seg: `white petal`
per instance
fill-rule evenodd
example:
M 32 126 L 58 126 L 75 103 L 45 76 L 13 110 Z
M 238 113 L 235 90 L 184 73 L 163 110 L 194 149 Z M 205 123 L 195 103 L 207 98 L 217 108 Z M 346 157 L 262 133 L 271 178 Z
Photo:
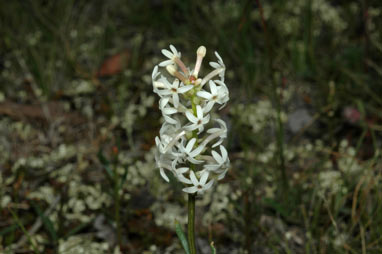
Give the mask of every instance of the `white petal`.
M 193 147 L 196 142 L 196 138 L 192 138 L 188 143 L 186 147 L 186 152 L 189 153 L 190 153 Z
M 222 164 L 223 162 L 222 157 L 215 151 L 213 151 L 211 152 L 213 157 L 216 161 L 217 163 Z
M 220 139 L 219 140 L 219 141 L 213 144 L 212 147 L 213 148 L 214 148 L 220 145 L 220 143 L 221 145 L 224 140 L 222 138 Z
M 202 123 L 205 124 L 207 124 L 208 123 L 210 119 L 210 115 L 208 115 L 210 114 L 206 115 L 203 119 Z
M 174 119 L 166 115 L 163 115 L 164 118 L 166 122 L 170 123 L 171 124 L 177 124 L 178 123 L 177 120 Z
M 197 192 L 198 188 L 197 190 L 197 187 L 193 186 L 194 187 L 190 187 L 184 188 L 181 190 L 187 193 L 193 193 Z
M 163 108 L 162 111 L 163 114 L 168 114 L 166 115 L 170 114 L 173 114 L 178 112 L 175 108 L 171 108 L 167 107 L 168 108 Z
M 203 191 L 205 191 L 211 188 L 214 182 L 213 178 L 212 180 L 210 180 L 207 184 L 203 186 Z
M 218 52 L 215 51 L 215 54 L 221 64 L 224 64 L 222 59 L 218 53 Z
M 195 164 L 200 164 L 205 162 L 201 160 L 197 160 L 192 157 L 187 157 L 187 160 L 192 163 Z
M 211 110 L 215 103 L 214 101 L 209 101 L 205 107 L 204 106 L 203 111 L 206 115 Z
M 199 122 L 198 121 L 198 117 L 197 119 L 190 111 L 186 111 L 186 116 L 190 122 L 195 123 Z
M 200 180 L 200 184 L 202 185 L 206 185 L 205 184 L 207 181 L 209 174 L 208 170 L 207 172 L 206 170 L 202 175 Z
M 209 65 L 215 69 L 222 67 L 218 64 L 219 63 L 214 62 L 209 62 Z
M 171 91 L 169 90 L 162 90 L 158 91 L 158 93 L 160 96 L 167 95 L 171 94 Z
M 189 124 L 185 126 L 184 125 L 184 129 L 188 131 L 192 131 L 198 128 L 198 125 L 194 123 L 193 124 Z
M 162 54 L 171 59 L 173 56 L 173 54 L 169 51 L 166 49 L 164 49 L 160 52 L 162 52 Z
M 190 178 L 192 182 L 194 185 L 195 186 L 199 185 L 199 182 L 195 175 L 194 171 L 191 171 L 190 174 Z
M 200 154 L 204 148 L 204 146 L 200 145 L 198 147 L 193 150 L 193 151 L 189 153 L 190 157 L 194 157 Z
M 224 146 L 220 146 L 221 153 L 223 161 L 224 160 L 226 160 L 228 156 L 227 150 L 226 150 Z
M 211 133 L 209 134 L 217 132 L 221 130 L 220 128 L 211 128 L 207 130 L 207 133 Z
M 177 175 L 178 180 L 183 183 L 188 184 L 192 184 L 192 181 L 185 177 L 181 174 L 179 175 Z
M 166 66 L 171 64 L 174 62 L 171 60 L 166 60 L 159 63 L 160 68 L 161 67 L 166 67 Z
M 177 55 L 178 53 L 178 52 L 174 46 L 172 45 L 170 45 L 170 48 L 174 55 Z
M 219 180 L 223 179 L 228 171 L 228 167 L 227 169 L 223 171 L 224 172 L 220 174 L 217 179 Z
M 178 93 L 184 93 L 192 89 L 193 87 L 193 85 L 190 85 L 186 86 L 178 88 Z
M 161 98 L 159 102 L 160 108 L 161 109 L 163 109 L 168 103 L 170 98 L 168 97 L 164 97 L 162 98 Z
M 196 106 L 197 112 L 197 117 L 198 119 L 202 119 L 203 117 L 203 111 L 200 105 L 198 105 Z
M 156 80 L 155 79 L 158 75 L 158 65 L 156 65 L 153 70 L 152 75 L 152 80 Z
M 201 91 L 197 92 L 197 96 L 202 97 L 200 98 L 205 98 L 205 99 L 209 100 L 213 97 L 212 94 L 209 93 L 203 90 L 204 91 Z
M 217 90 L 216 85 L 212 80 L 208 82 L 210 83 L 209 84 L 211 92 L 212 95 L 216 95 L 217 94 Z
M 179 105 L 179 97 L 177 93 L 173 93 L 173 97 L 172 95 L 173 101 L 173 105 L 177 108 Z
M 183 168 L 179 168 L 175 171 L 180 174 L 184 174 L 185 172 L 189 171 L 189 168 L 187 167 L 181 167 Z
M 164 172 L 164 169 L 162 168 L 160 168 L 160 173 L 162 177 L 165 181 L 169 182 L 169 179 Z

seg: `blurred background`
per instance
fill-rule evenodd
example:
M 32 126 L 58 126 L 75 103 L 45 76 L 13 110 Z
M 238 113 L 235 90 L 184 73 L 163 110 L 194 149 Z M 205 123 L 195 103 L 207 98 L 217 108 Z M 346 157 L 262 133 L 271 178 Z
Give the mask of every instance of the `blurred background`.
M 200 75 L 209 73 L 208 61 L 215 61 L 214 50 L 218 52 L 227 66 L 226 82 L 231 98 L 226 108 L 218 113 L 229 125 L 229 135 L 226 145 L 232 165 L 227 177 L 206 194 L 198 198 L 196 229 L 198 253 L 210 253 L 209 242 L 214 241 L 218 254 L 265 253 L 382 253 L 382 156 L 382 6 L 380 0 L 198 1 L 153 0 L 149 1 L 73 1 L 1 1 L 0 9 L 0 253 L 156 253 L 183 253 L 175 232 L 174 219 L 185 226 L 187 200 L 180 184 L 174 181 L 169 184 L 164 181 L 155 167 L 155 139 L 162 122 L 156 95 L 152 92 L 151 75 L 154 66 L 164 59 L 160 51 L 172 44 L 181 52 L 183 61 L 193 67 L 196 49 L 203 44 L 208 50 Z

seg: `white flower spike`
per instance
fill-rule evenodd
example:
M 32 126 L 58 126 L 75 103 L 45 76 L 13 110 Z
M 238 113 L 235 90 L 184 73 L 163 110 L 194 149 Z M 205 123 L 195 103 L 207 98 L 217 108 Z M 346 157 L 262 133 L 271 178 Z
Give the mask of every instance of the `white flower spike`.
M 210 113 L 215 104 L 219 104 L 221 110 L 229 100 L 229 90 L 224 82 L 225 66 L 221 56 L 216 52 L 217 62 L 209 62 L 213 70 L 203 78 L 198 77 L 207 49 L 202 45 L 197 50 L 197 56 L 194 69 L 187 68 L 181 60 L 181 53 L 171 44 L 170 51 L 164 48 L 161 53 L 169 59 L 159 63 L 159 67 L 164 67 L 170 75 L 171 79 L 166 78 L 159 72 L 159 68 L 155 66 L 152 73 L 153 91 L 160 96 L 159 108 L 165 121 L 155 142 L 158 149 L 155 157 L 157 166 L 163 179 L 168 182 L 170 181 L 167 174 L 171 172 L 175 178 L 184 185 L 183 191 L 192 194 L 202 194 L 212 187 L 214 183 L 224 178 L 229 168 L 230 162 L 226 148 L 222 144 L 227 136 L 227 127 L 223 120 L 216 119 L 211 123 L 211 117 Z M 203 86 L 208 82 L 208 92 Z M 217 123 L 219 127 L 214 126 L 213 122 Z M 220 153 L 215 150 L 218 146 Z

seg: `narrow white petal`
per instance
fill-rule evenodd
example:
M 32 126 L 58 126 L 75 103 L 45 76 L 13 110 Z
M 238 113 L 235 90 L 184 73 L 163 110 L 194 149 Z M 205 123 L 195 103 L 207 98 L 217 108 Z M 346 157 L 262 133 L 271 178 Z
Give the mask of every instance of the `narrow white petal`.
M 210 119 L 210 115 L 209 114 L 207 115 L 203 118 L 202 123 L 203 125 L 208 123 Z
M 187 193 L 193 193 L 197 192 L 198 188 L 197 190 L 197 187 L 193 186 L 194 187 L 190 187 L 184 188 L 181 190 Z
M 213 144 L 212 147 L 213 148 L 214 148 L 220 145 L 220 143 L 221 145 L 224 140 L 222 138 L 220 139 L 219 140 L 219 141 Z
M 179 80 L 177 79 L 175 79 L 174 82 L 173 82 L 171 87 L 174 88 L 176 88 L 176 90 L 179 86 Z
M 207 184 L 203 186 L 203 191 L 205 191 L 211 188 L 214 182 L 213 178 L 212 180 L 207 183 Z
M 219 62 L 223 63 L 223 61 L 219 54 L 217 54 L 219 53 L 215 51 L 215 54 L 219 61 Z
M 155 79 L 158 75 L 158 65 L 156 65 L 153 70 L 152 75 L 152 80 L 156 80 Z
M 189 171 L 189 168 L 187 167 L 181 167 L 183 168 L 179 168 L 175 171 L 180 174 L 184 174 L 185 172 Z
M 179 175 L 177 175 L 178 180 L 183 183 L 188 184 L 192 184 L 192 181 L 185 177 L 181 174 Z
M 201 160 L 197 160 L 191 157 L 187 157 L 187 160 L 192 163 L 195 164 L 200 164 L 205 162 Z
M 222 158 L 224 161 L 227 159 L 228 155 L 227 151 L 224 146 L 220 146 L 220 147 Z
M 200 180 L 200 184 L 202 185 L 206 185 L 205 184 L 207 181 L 209 174 L 208 170 L 207 172 L 206 170 L 202 175 Z
M 167 95 L 171 94 L 171 91 L 169 90 L 162 90 L 158 91 L 158 93 L 160 96 Z
M 217 88 L 215 83 L 213 83 L 215 82 L 211 80 L 210 82 L 209 80 L 209 84 L 211 92 L 212 95 L 216 95 L 217 93 Z
M 161 109 L 163 109 L 168 103 L 170 98 L 168 97 L 164 97 L 162 98 L 161 98 L 159 102 L 160 108 Z
M 211 67 L 216 69 L 221 67 L 218 63 L 214 62 L 209 62 L 209 64 Z
M 188 143 L 186 147 L 187 154 L 188 153 L 190 153 L 193 147 L 196 142 L 196 138 L 192 138 Z
M 177 120 L 174 119 L 166 115 L 163 115 L 164 118 L 166 122 L 170 123 L 171 124 L 177 124 L 178 123 Z
M 169 182 L 169 178 L 167 176 L 164 172 L 164 169 L 162 168 L 160 168 L 160 173 L 163 179 L 167 182 Z
M 173 93 L 173 97 L 172 95 L 173 101 L 173 105 L 177 108 L 179 105 L 179 97 L 177 93 Z
M 170 45 L 170 48 L 174 55 L 177 55 L 178 53 L 178 52 L 174 46 L 172 45 Z
M 172 114 L 177 113 L 177 110 L 173 108 L 163 108 L 162 111 L 163 114 Z
M 198 117 L 197 119 L 190 111 L 186 111 L 186 116 L 190 122 L 195 123 L 199 122 L 198 121 Z
M 198 119 L 202 119 L 203 117 L 203 111 L 200 105 L 198 105 L 196 106 L 197 112 L 197 117 Z
M 161 67 L 166 67 L 166 66 L 171 64 L 174 62 L 171 60 L 166 60 L 159 63 L 160 68 Z
M 162 52 L 162 54 L 166 56 L 166 57 L 171 59 L 173 56 L 173 54 L 169 51 L 170 50 L 164 49 L 160 52 Z
M 216 151 L 212 151 L 212 155 L 214 159 L 215 159 L 217 163 L 222 164 L 222 158 Z
M 197 96 L 202 97 L 200 98 L 204 98 L 208 100 L 209 100 L 213 97 L 212 94 L 209 93 L 205 91 L 199 91 L 198 93 L 197 91 Z
M 186 86 L 178 88 L 178 93 L 184 93 L 192 89 L 194 87 L 191 85 L 187 85 L 189 86 Z
M 199 185 L 199 182 L 195 175 L 195 174 L 192 170 L 190 173 L 190 178 L 192 182 L 194 185 L 195 186 Z
M 198 128 L 198 125 L 193 123 L 194 124 L 191 124 L 184 126 L 184 129 L 188 131 L 192 131 Z
M 209 111 L 210 113 L 210 111 L 215 103 L 214 101 L 209 101 L 205 107 L 204 106 L 203 111 L 206 115 Z
M 204 148 L 205 147 L 201 145 L 199 146 L 193 150 L 193 151 L 189 153 L 190 157 L 194 157 L 200 154 Z

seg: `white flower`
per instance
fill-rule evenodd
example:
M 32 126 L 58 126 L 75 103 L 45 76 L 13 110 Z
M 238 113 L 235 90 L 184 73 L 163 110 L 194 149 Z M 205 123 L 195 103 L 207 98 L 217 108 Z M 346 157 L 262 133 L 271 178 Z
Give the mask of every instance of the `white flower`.
M 164 67 L 171 64 L 175 64 L 175 59 L 181 57 L 181 53 L 177 51 L 175 47 L 172 45 L 170 45 L 171 53 L 169 50 L 165 49 L 161 50 L 162 54 L 168 58 L 170 59 L 168 60 L 162 61 L 159 65 L 160 67 Z
M 208 114 L 204 116 L 203 110 L 202 109 L 200 105 L 197 105 L 196 108 L 197 112 L 197 116 L 195 116 L 189 111 L 186 112 L 186 116 L 188 119 L 192 124 L 185 126 L 185 129 L 191 131 L 197 129 L 199 130 L 199 133 L 203 131 L 204 129 L 204 125 L 208 123 L 210 119 L 210 115 Z
M 211 128 L 207 130 L 207 133 L 211 134 L 203 141 L 203 145 L 205 142 L 205 144 L 218 137 L 219 137 L 219 141 L 212 145 L 212 149 L 213 148 L 221 144 L 227 136 L 227 127 L 224 121 L 220 119 L 216 119 L 215 121 L 220 125 L 220 128 Z
M 212 67 L 217 70 L 218 69 L 223 69 L 223 71 L 219 73 L 219 77 L 220 77 L 222 82 L 224 82 L 225 69 L 226 69 L 225 65 L 222 59 L 219 54 L 215 51 L 215 54 L 218 59 L 218 62 L 211 62 L 209 63 L 211 67 Z
M 187 167 L 181 167 L 183 168 L 174 169 L 174 171 L 175 175 L 180 182 L 187 184 L 192 184 L 192 181 L 184 176 L 183 174 L 188 172 L 191 169 Z
M 221 168 L 227 168 L 222 166 L 226 165 L 225 164 L 229 163 L 229 160 L 227 151 L 224 146 L 220 145 L 220 149 L 221 155 L 215 151 L 214 150 L 211 152 L 214 160 L 215 160 L 216 163 L 214 164 L 208 164 L 204 166 L 207 170 L 212 171 L 216 171 Z M 221 170 L 220 172 L 222 172 Z
M 183 143 L 180 148 L 187 156 L 187 160 L 191 162 L 191 163 L 198 164 L 202 163 L 205 161 L 197 160 L 194 158 L 201 153 L 204 147 L 200 145 L 198 146 L 194 149 L 193 148 L 197 140 L 195 139 L 197 138 L 192 138 L 187 144 L 185 148 L 183 145 Z
M 206 106 L 204 107 L 203 111 L 206 113 L 210 111 L 215 103 L 222 104 L 227 102 L 229 98 L 228 95 L 229 93 L 227 88 L 224 83 L 220 81 L 215 81 L 220 84 L 222 84 L 220 86 L 216 86 L 215 82 L 211 80 L 209 82 L 210 91 L 212 91 L 209 93 L 203 90 L 196 93 L 198 94 L 196 95 L 207 100 L 208 102 Z
M 203 192 L 207 190 L 213 185 L 214 181 L 213 179 L 206 183 L 208 179 L 209 173 L 208 171 L 204 171 L 201 176 L 199 181 L 193 171 L 190 171 L 190 178 L 192 182 L 193 186 L 191 187 L 184 188 L 183 191 L 189 193 L 193 193 L 197 192 L 199 194 L 203 194 Z
M 178 79 L 175 79 L 171 85 L 167 80 L 163 80 L 166 81 L 163 83 L 165 89 L 158 91 L 158 94 L 161 96 L 172 95 L 172 100 L 173 105 L 177 108 L 179 105 L 179 95 L 177 94 L 182 94 L 192 89 L 193 87 L 193 85 L 188 85 L 179 87 L 180 82 L 179 81 Z

